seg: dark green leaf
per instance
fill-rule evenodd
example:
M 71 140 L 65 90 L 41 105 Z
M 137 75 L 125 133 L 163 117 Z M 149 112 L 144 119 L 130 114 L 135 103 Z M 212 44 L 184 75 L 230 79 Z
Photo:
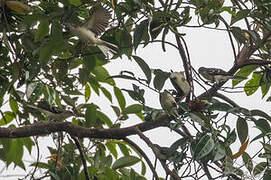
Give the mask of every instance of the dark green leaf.
M 265 162 L 261 162 L 255 166 L 253 170 L 253 175 L 255 176 L 263 172 L 267 166 L 267 163 Z
M 130 154 L 130 150 L 126 145 L 122 143 L 118 143 L 118 145 L 120 149 L 124 156 L 129 156 Z
M 119 169 L 124 167 L 128 167 L 133 165 L 140 161 L 141 160 L 134 156 L 125 156 L 123 157 L 122 157 L 116 160 L 112 166 L 112 169 Z
M 160 91 L 163 87 L 165 83 L 165 82 L 168 78 L 169 77 L 169 73 L 167 72 L 165 72 L 159 69 L 156 69 L 154 72 L 155 75 L 153 83 L 155 88 Z
M 83 59 L 83 62 L 86 67 L 90 72 L 93 71 L 96 65 L 96 60 L 95 56 L 91 55 L 87 56 L 86 55 Z
M 239 117 L 237 121 L 237 126 L 236 124 L 237 129 L 237 133 L 240 141 L 242 145 L 245 142 L 248 136 L 248 125 L 245 119 L 244 119 L 240 117 Z
M 233 15 L 231 19 L 231 24 L 230 22 L 231 25 L 238 21 L 247 17 L 250 12 L 250 10 L 248 9 L 243 9 L 239 11 L 235 14 L 237 15 Z
M 86 126 L 88 127 L 95 126 L 97 122 L 97 108 L 99 108 L 95 105 L 93 104 L 87 104 L 86 107 L 87 108 L 85 114 Z
M 145 19 L 147 20 L 143 20 L 138 26 L 137 24 L 134 34 L 134 40 L 133 38 L 134 47 L 135 51 L 142 40 L 145 39 L 146 42 L 146 36 L 148 36 L 148 19 Z
M 236 136 L 235 130 L 233 129 L 228 135 L 226 140 L 225 141 L 225 145 L 224 143 L 225 147 L 226 147 L 230 146 L 233 142 L 234 143 L 237 137 Z
M 270 180 L 271 178 L 271 169 L 269 168 L 267 168 L 264 173 L 263 178 L 263 180 Z
M 251 158 L 248 153 L 244 152 L 243 152 L 242 156 L 243 162 L 244 162 L 246 167 L 249 171 L 250 172 L 252 172 L 253 167 L 253 163 Z
M 103 112 L 97 111 L 96 114 L 96 116 L 102 120 L 102 122 L 106 124 L 109 128 L 112 127 L 113 123 L 112 122 L 107 115 L 106 116 Z
M 111 102 L 112 102 L 112 96 L 110 92 L 105 88 L 104 87 L 100 87 L 100 88 L 107 99 Z
M 111 106 L 115 113 L 118 118 L 121 114 L 121 112 L 119 108 L 115 106 L 111 105 Z
M 75 5 L 73 6 L 77 6 L 76 7 L 81 5 L 81 0 L 68 0 L 70 4 Z
M 120 107 L 122 110 L 124 109 L 126 105 L 126 101 L 123 95 L 123 94 L 119 88 L 115 87 L 114 88 L 114 92 Z
M 115 85 L 115 83 L 113 79 L 108 77 L 110 77 L 110 76 L 107 70 L 102 66 L 96 66 L 94 70 L 93 69 L 93 74 L 95 74 L 98 81 L 105 82 L 113 86 Z
M 209 135 L 206 135 L 202 137 L 197 144 L 195 149 L 194 156 L 195 158 L 200 159 L 206 156 L 212 151 L 215 146 L 215 144 L 213 140 Z
M 37 42 L 41 40 L 47 35 L 48 35 L 49 31 L 49 24 L 48 20 L 44 19 L 43 19 L 39 21 L 41 22 L 40 23 L 37 30 L 35 32 L 35 37 L 34 39 L 36 39 L 33 41 Z
M 237 27 L 233 27 L 232 26 L 231 31 L 233 34 L 233 35 L 238 42 L 242 44 L 245 44 L 247 40 L 245 36 L 243 30 L 242 32 L 241 28 Z
M 268 122 L 269 121 L 267 121 L 264 119 L 257 119 L 259 120 L 255 120 L 254 122 L 257 128 L 261 130 L 263 133 L 267 133 L 270 132 L 270 126 Z
M 132 56 L 133 58 L 137 63 L 138 64 L 145 75 L 147 79 L 148 84 L 150 83 L 151 79 L 151 70 L 146 62 L 141 58 L 137 56 Z
M 124 109 L 123 108 L 123 113 L 126 114 L 135 114 L 142 111 L 143 110 L 143 106 L 139 104 L 135 104 L 131 105 L 127 107 Z

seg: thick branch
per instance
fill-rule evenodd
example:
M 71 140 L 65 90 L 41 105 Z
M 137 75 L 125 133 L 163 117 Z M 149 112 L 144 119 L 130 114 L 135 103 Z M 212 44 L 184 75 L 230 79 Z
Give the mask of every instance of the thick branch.
M 136 125 L 125 128 L 112 128 L 108 129 L 96 128 L 88 128 L 75 125 L 69 122 L 51 122 L 53 121 L 39 122 L 34 124 L 16 128 L 0 128 L 0 138 L 15 138 L 26 137 L 51 134 L 49 133 L 61 132 L 63 131 L 68 133 L 73 136 L 81 138 L 87 137 L 90 138 L 113 139 L 123 139 L 124 137 L 137 134 L 135 128 L 137 128 L 142 132 L 150 130 L 159 127 L 163 126 L 167 126 L 170 121 L 168 115 L 164 114 L 158 119 L 154 121 L 143 122 Z

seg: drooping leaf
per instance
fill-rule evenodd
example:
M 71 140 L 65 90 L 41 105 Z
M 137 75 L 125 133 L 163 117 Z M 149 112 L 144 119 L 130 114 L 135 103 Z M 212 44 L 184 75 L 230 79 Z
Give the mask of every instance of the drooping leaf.
M 236 124 L 237 129 L 237 133 L 240 141 L 242 144 L 244 143 L 248 136 L 248 125 L 245 119 L 244 119 L 240 117 L 237 120 L 237 126 Z
M 119 169 L 124 167 L 128 167 L 133 165 L 140 161 L 141 160 L 134 156 L 125 156 L 123 157 L 122 157 L 118 159 L 113 163 L 112 168 L 113 169 Z
M 120 107 L 122 110 L 124 109 L 126 105 L 126 101 L 123 94 L 119 88 L 115 87 L 114 88 L 114 93 L 116 97 Z
M 138 64 L 145 75 L 147 79 L 148 84 L 150 83 L 151 79 L 151 70 L 146 62 L 141 58 L 137 56 L 132 56 L 133 58 L 137 63 Z

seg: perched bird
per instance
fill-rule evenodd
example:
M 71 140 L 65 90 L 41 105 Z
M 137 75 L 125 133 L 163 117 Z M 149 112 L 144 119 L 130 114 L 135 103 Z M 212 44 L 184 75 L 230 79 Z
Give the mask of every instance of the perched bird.
M 52 119 L 56 121 L 62 121 L 74 115 L 73 112 L 66 110 L 61 109 L 57 107 L 51 106 L 43 106 L 41 107 L 29 104 L 25 104 L 26 106 L 30 108 L 35 109 L 45 114 L 47 117 Z
M 169 77 L 172 84 L 177 91 L 177 95 L 176 97 L 178 100 L 179 101 L 183 100 L 186 96 L 188 96 L 189 93 L 191 88 L 190 87 L 190 86 L 185 77 L 184 72 L 172 72 Z
M 159 99 L 160 101 L 161 107 L 162 105 L 163 111 L 164 109 L 167 113 L 168 114 L 174 117 L 176 118 L 174 119 L 177 119 L 179 115 L 178 110 L 177 104 L 173 96 L 166 90 L 164 92 L 160 93 Z
M 247 79 L 246 77 L 234 76 L 225 71 L 221 69 L 214 68 L 210 68 L 200 67 L 198 70 L 199 74 L 205 78 L 205 79 L 210 81 L 212 83 L 219 83 L 225 81 L 227 81 L 229 79 L 237 79 L 242 80 Z
M 166 161 L 167 160 L 171 162 L 173 161 L 176 154 L 176 150 L 175 152 L 171 152 L 170 148 L 166 147 L 162 147 L 156 144 L 152 144 L 154 145 L 153 150 L 157 157 L 162 160 Z
M 91 17 L 81 26 L 76 25 L 67 23 L 66 24 L 69 29 L 74 35 L 78 36 L 81 41 L 89 43 L 91 45 L 96 46 L 102 51 L 104 55 L 108 58 L 110 52 L 113 53 L 117 53 L 118 49 L 119 50 L 117 46 L 108 42 L 102 40 L 98 38 L 105 30 L 109 23 L 109 19 L 111 19 L 111 15 L 109 11 L 103 7 L 100 7 L 95 10 L 94 11 Z

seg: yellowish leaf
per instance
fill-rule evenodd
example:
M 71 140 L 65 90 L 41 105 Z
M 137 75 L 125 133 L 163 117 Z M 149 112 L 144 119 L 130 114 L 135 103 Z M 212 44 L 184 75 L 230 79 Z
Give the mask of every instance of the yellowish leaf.
M 231 156 L 231 159 L 236 159 L 242 155 L 245 151 L 248 145 L 249 139 L 247 139 L 241 146 L 239 149 L 239 151 Z

